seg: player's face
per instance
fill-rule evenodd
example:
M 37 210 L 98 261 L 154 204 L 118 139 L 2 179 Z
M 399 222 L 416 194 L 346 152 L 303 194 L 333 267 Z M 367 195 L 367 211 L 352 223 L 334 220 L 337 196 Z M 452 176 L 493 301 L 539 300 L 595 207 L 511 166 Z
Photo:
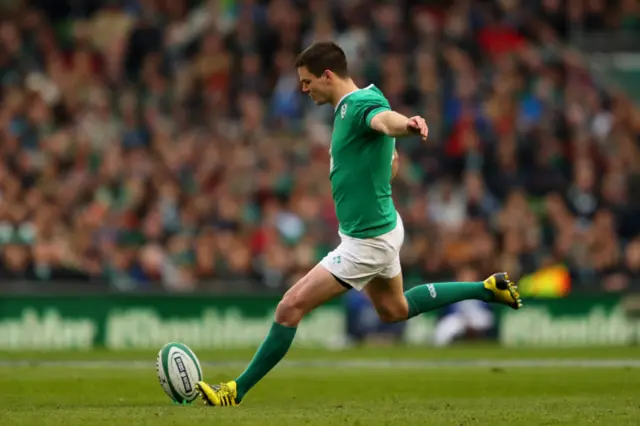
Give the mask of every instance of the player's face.
M 298 70 L 299 78 L 301 83 L 302 91 L 306 94 L 318 105 L 327 104 L 331 99 L 331 77 L 328 71 L 324 73 L 319 77 L 314 75 L 305 67 L 300 67 Z

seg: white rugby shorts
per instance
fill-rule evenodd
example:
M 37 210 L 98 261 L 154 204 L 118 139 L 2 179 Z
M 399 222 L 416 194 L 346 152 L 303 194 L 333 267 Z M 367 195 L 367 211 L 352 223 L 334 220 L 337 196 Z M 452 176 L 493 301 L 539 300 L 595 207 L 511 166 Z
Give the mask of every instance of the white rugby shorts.
M 364 239 L 357 239 L 340 233 L 341 242 L 336 249 L 332 251 L 320 261 L 320 264 L 337 278 L 360 292 L 375 277 L 392 278 L 402 273 L 399 254 L 404 240 L 404 229 L 401 217 L 398 213 L 396 227 L 387 233 L 374 238 Z

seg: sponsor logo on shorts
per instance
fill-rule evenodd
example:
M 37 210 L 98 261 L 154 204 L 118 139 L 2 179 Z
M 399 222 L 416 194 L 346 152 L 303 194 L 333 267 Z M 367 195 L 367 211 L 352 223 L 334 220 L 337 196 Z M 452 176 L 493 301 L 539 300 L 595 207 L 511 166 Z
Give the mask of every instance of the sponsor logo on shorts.
M 341 256 L 339 255 L 337 255 L 332 258 L 332 262 L 335 264 L 341 264 Z

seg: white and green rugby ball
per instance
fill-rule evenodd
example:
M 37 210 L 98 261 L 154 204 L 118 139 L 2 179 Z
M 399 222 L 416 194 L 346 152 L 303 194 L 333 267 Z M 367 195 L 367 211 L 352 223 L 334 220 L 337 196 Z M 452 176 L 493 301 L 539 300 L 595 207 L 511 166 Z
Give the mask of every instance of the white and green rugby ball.
M 188 404 L 197 399 L 196 384 L 203 379 L 202 369 L 199 361 L 194 352 L 185 345 L 181 343 L 172 342 L 164 346 L 158 354 L 156 364 L 158 378 L 163 389 L 168 396 L 175 402 L 181 404 Z

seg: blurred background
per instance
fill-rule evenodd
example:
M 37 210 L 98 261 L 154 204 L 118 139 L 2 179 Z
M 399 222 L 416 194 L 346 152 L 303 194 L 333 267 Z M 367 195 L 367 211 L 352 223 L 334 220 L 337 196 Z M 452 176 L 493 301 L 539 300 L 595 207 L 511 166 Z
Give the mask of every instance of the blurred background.
M 337 244 L 337 228 L 328 179 L 328 151 L 333 113 L 330 106 L 317 107 L 300 93 L 294 58 L 313 41 L 334 40 L 346 51 L 352 75 L 359 85 L 378 84 L 397 111 L 425 116 L 431 131 L 427 142 L 409 138 L 399 141 L 400 171 L 392 187 L 407 233 L 401 259 L 407 288 L 424 282 L 478 280 L 503 269 L 518 280 L 529 305 L 517 315 L 470 301 L 395 326 L 380 325 L 367 300 L 355 291 L 313 313 L 301 328 L 300 344 L 332 346 L 372 341 L 444 346 L 461 339 L 490 339 L 505 345 L 631 344 L 640 338 L 637 294 L 640 290 L 640 111 L 635 104 L 640 97 L 640 5 L 634 0 L 375 1 L 371 0 L 1 0 L 0 35 L 0 346 L 6 348 L 157 347 L 174 338 L 209 348 L 257 345 L 265 334 L 279 296 Z

